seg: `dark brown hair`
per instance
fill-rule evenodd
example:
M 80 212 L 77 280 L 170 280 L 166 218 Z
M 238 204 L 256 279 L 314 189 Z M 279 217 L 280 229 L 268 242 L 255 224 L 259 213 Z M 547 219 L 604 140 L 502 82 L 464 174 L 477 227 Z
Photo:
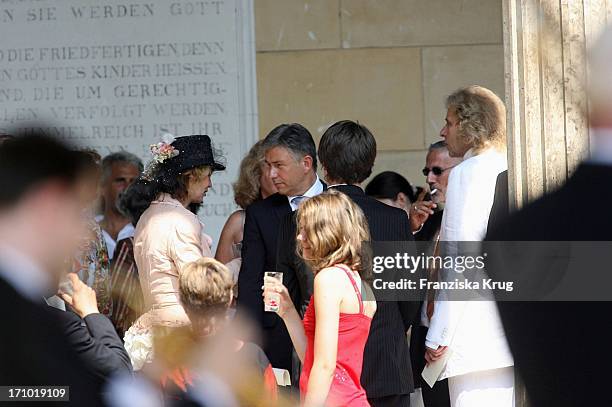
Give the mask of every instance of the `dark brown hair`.
M 360 183 L 371 175 L 376 155 L 376 141 L 371 132 L 364 125 L 348 120 L 344 120 L 336 123 L 329 127 L 323 135 L 319 144 L 318 155 L 329 179 L 349 184 Z

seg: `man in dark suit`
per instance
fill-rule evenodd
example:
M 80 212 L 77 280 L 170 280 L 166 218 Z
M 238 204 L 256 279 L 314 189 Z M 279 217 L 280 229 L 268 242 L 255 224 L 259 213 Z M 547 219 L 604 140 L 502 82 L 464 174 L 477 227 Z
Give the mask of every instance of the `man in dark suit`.
M 80 361 L 59 327 L 60 322 L 42 299 L 55 293 L 64 263 L 78 247 L 79 239 L 86 231 L 81 215 L 83 207 L 79 194 L 81 190 L 78 160 L 75 154 L 60 143 L 34 132 L 30 135 L 9 140 L 0 146 L 0 243 L 0 305 L 3 327 L 0 331 L 0 384 L 7 386 L 69 386 L 70 406 L 95 406 L 103 404 L 100 397 L 101 382 L 92 376 Z M 67 404 L 51 402 L 55 405 Z
M 364 126 L 351 121 L 341 121 L 334 124 L 324 133 L 320 142 L 318 153 L 329 188 L 345 193 L 362 209 L 367 219 L 373 241 L 408 241 L 413 240 L 406 213 L 399 209 L 388 206 L 366 195 L 360 185 L 371 173 L 376 155 L 376 142 L 370 131 Z M 365 349 L 361 383 L 365 388 L 370 404 L 375 407 L 384 406 L 408 406 L 410 402 L 410 393 L 414 390 L 406 333 L 417 314 L 420 304 L 412 302 L 401 302 L 383 301 L 378 303 L 377 311 L 373 319 L 368 340 Z M 311 291 L 303 296 L 312 294 L 312 274 L 295 254 L 295 216 L 289 216 L 284 219 L 281 227 L 283 240 L 279 242 L 279 269 L 285 270 L 296 269 L 300 271 L 303 289 Z
M 612 395 L 609 390 L 609 369 L 612 359 L 607 351 L 598 352 L 598 348 L 606 348 L 605 340 L 602 344 L 587 333 L 600 331 L 609 321 L 612 314 L 612 303 L 584 302 L 499 302 L 498 307 L 518 373 L 524 381 L 531 406 L 561 406 L 612 405 Z M 587 162 L 579 166 L 574 174 L 561 189 L 534 202 L 501 222 L 487 234 L 487 241 L 608 241 L 612 240 L 612 216 L 576 216 L 584 211 L 584 197 L 593 195 L 593 191 L 597 191 L 596 206 L 603 208 L 612 207 L 612 156 L 606 165 Z M 597 274 L 609 269 L 609 264 L 602 264 L 600 270 L 585 270 L 585 277 L 597 284 Z M 504 276 L 489 270 L 491 277 L 504 281 Z M 504 260 L 510 264 L 515 260 L 509 257 Z M 540 270 L 530 270 L 536 274 Z M 514 270 L 523 273 L 527 270 Z M 524 278 L 537 278 L 533 275 Z
M 95 291 L 82 282 L 76 273 L 69 273 L 68 278 L 71 284 L 72 290 L 71 294 L 61 291 L 59 295 L 73 310 L 63 311 L 55 308 L 51 308 L 61 322 L 61 327 L 68 342 L 76 352 L 89 371 L 101 380 L 106 380 L 113 375 L 123 373 L 132 374 L 132 367 L 130 359 L 110 319 L 99 312 Z
M 499 302 L 498 307 L 518 372 L 525 384 L 530 406 L 612 406 L 612 394 L 609 381 L 612 356 L 606 346 L 612 312 L 612 302 L 543 302 Z M 528 205 L 510 216 L 488 232 L 487 241 L 539 241 L 554 242 L 557 247 L 564 241 L 612 241 L 612 187 L 612 83 L 610 79 L 612 72 L 612 30 L 609 29 L 592 52 L 590 81 L 593 85 L 590 96 L 591 158 L 579 166 L 562 188 Z M 599 268 L 584 267 L 583 278 L 595 285 L 605 283 L 611 264 L 601 264 Z M 530 280 L 547 277 L 541 270 L 506 270 Z M 513 253 L 499 260 L 511 262 Z M 495 278 L 504 279 L 504 275 L 491 275 Z
M 461 162 L 461 158 L 451 157 L 444 141 L 433 143 L 429 148 L 423 173 L 431 191 L 435 191 L 430 201 L 418 201 L 410 208 L 410 218 L 411 228 L 416 232 L 414 236 L 416 241 L 433 242 L 431 251 L 433 255 L 433 245 L 438 240 L 439 236 L 450 170 Z M 412 328 L 410 347 L 412 366 L 417 377 L 416 384 L 421 387 L 421 391 L 425 407 L 443 407 L 450 406 L 450 399 L 448 389 L 448 379 L 437 381 L 432 389 L 423 379 L 420 374 L 425 366 L 425 341 L 428 329 L 427 313 L 423 309 Z
M 247 208 L 246 213 L 242 252 L 242 264 L 238 281 L 238 305 L 241 312 L 246 312 L 262 330 L 262 346 L 273 367 L 291 370 L 292 364 L 292 343 L 284 324 L 276 314 L 271 312 L 264 312 L 262 290 L 264 271 L 277 271 L 277 245 L 280 220 L 297 208 L 302 200 L 320 193 L 325 189 L 316 173 L 316 147 L 311 135 L 304 127 L 298 124 L 283 124 L 272 130 L 264 140 L 265 161 L 278 192 L 264 200 L 255 202 Z M 296 274 L 291 270 L 284 270 L 283 281 L 296 304 L 302 302 Z

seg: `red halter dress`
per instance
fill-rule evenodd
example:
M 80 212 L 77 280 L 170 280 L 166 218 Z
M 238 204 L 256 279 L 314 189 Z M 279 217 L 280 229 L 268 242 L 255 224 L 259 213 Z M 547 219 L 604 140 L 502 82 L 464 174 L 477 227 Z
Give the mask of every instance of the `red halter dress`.
M 340 313 L 339 320 L 338 345 L 336 367 L 325 406 L 369 406 L 365 391 L 361 385 L 360 378 L 362 370 L 364 349 L 368 336 L 371 323 L 371 318 L 365 315 L 361 293 L 348 267 L 339 263 L 336 267 L 345 271 L 353 286 L 359 302 L 359 313 L 354 314 Z M 316 320 L 314 301 L 314 296 L 312 296 L 304 316 L 303 323 L 307 339 L 307 343 L 302 371 L 300 379 L 300 389 L 302 397 L 306 394 L 309 377 L 314 360 L 314 343 Z

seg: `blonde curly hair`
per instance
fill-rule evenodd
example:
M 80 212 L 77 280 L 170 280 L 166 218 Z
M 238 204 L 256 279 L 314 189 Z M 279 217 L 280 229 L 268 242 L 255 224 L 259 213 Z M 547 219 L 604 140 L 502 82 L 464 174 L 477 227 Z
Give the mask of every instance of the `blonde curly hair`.
M 446 98 L 446 109 L 453 108 L 459 120 L 459 134 L 467 144 L 472 146 L 477 153 L 488 147 L 493 147 L 502 151 L 506 146 L 506 109 L 504 103 L 495 93 L 489 89 L 476 85 L 458 89 Z
M 264 155 L 263 140 L 260 140 L 252 146 L 248 153 L 243 159 L 240 165 L 238 181 L 233 184 L 234 194 L 234 199 L 237 205 L 244 209 L 261 197 L 260 188 L 260 180 L 262 173 L 261 167 L 264 162 Z
M 329 189 L 327 192 L 311 198 L 303 202 L 298 210 L 297 218 L 298 226 L 298 234 L 310 244 L 311 258 L 304 258 L 301 240 L 298 239 L 297 249 L 298 253 L 309 265 L 315 274 L 322 269 L 339 264 L 344 264 L 359 273 L 362 279 L 368 280 L 371 274 L 371 254 L 368 248 L 362 243 L 370 241 L 370 234 L 367 221 L 361 209 L 349 198 L 343 193 Z

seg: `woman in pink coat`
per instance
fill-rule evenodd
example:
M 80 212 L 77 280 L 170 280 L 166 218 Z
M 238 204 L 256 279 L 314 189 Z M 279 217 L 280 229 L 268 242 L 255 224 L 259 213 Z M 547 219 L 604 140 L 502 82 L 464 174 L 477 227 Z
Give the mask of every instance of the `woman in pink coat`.
M 177 137 L 172 143 L 159 143 L 151 147 L 154 157 L 153 165 L 147 169 L 146 176 L 150 181 L 152 203 L 140 218 L 136 226 L 134 241 L 134 254 L 144 298 L 145 314 L 139 318 L 126 334 L 126 348 L 131 355 L 137 354 L 142 356 L 143 352 L 139 349 L 130 350 L 135 335 L 149 335 L 150 326 L 174 327 L 188 324 L 189 320 L 179 300 L 179 274 L 184 266 L 203 257 L 213 257 L 210 247 L 212 241 L 203 231 L 203 226 L 196 215 L 188 209 L 189 205 L 202 203 L 203 199 L 211 185 L 211 176 L 214 171 L 226 169 L 214 155 L 209 136 L 204 135 Z M 141 362 L 133 360 L 136 369 Z

